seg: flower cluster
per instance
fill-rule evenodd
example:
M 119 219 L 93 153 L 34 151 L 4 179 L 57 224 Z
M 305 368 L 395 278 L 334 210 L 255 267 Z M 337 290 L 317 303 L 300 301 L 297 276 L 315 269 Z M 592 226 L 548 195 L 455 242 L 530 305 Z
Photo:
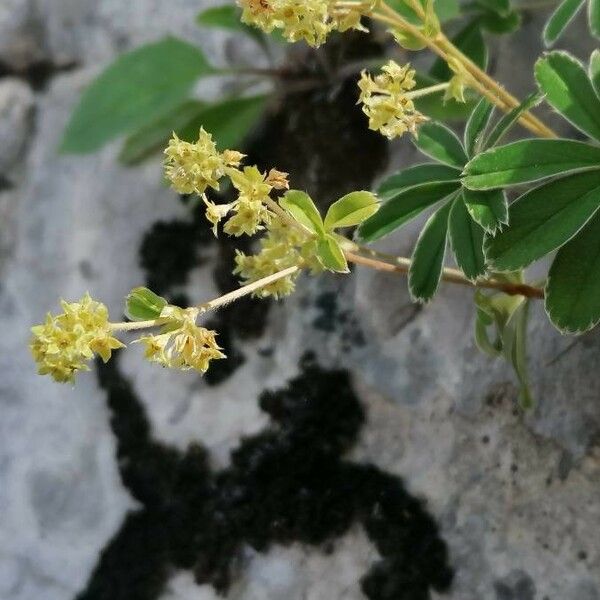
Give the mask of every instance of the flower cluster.
M 291 42 L 303 40 L 313 47 L 317 47 L 324 43 L 329 33 L 335 30 L 344 31 L 351 29 L 365 30 L 361 23 L 361 18 L 375 6 L 378 0 L 367 0 L 352 7 L 344 7 L 338 8 L 334 0 L 238 0 L 238 4 L 243 10 L 242 21 L 247 24 L 255 26 L 268 33 L 276 29 L 280 29 L 284 38 Z
M 365 70 L 361 74 L 361 78 L 358 84 L 360 90 L 359 103 L 363 104 L 362 110 L 369 117 L 369 128 L 378 131 L 389 139 L 401 136 L 407 131 L 416 136 L 418 125 L 428 119 L 416 109 L 408 92 L 416 86 L 414 78 L 415 72 L 408 64 L 402 67 L 391 60 L 382 68 L 382 72 L 373 78 Z
M 199 134 L 198 140 L 193 143 L 182 141 L 174 133 L 165 152 L 165 174 L 175 190 L 182 194 L 203 194 L 208 187 L 219 190 L 219 180 L 224 176 L 226 168 L 238 166 L 244 156 L 238 152 L 227 150 L 222 153 L 218 152 L 211 135 L 201 128 Z
M 184 370 L 194 369 L 203 373 L 207 371 L 211 360 L 227 358 L 216 342 L 216 332 L 196 325 L 196 320 L 200 310 L 196 308 L 183 309 L 173 306 L 167 306 L 161 311 L 160 319 L 169 319 L 159 334 L 143 336 L 138 341 L 145 345 L 145 357 L 149 360 L 167 367 Z
M 224 232 L 231 236 L 252 235 L 264 229 L 270 218 L 265 202 L 273 189 L 289 189 L 287 174 L 273 169 L 267 174 L 263 173 L 255 166 L 239 167 L 244 155 L 236 151 L 228 150 L 219 153 L 210 133 L 201 128 L 198 141 L 194 143 L 184 142 L 174 134 L 166 150 L 165 173 L 175 189 L 181 193 L 196 193 L 201 196 L 206 206 L 206 218 L 213 226 L 213 233 L 217 236 L 217 227 L 222 220 L 229 217 L 224 226 Z M 219 190 L 219 180 L 227 176 L 239 193 L 236 200 L 228 204 L 218 204 L 208 199 L 205 193 L 208 187 Z
M 255 255 L 247 255 L 239 251 L 236 253 L 234 274 L 240 275 L 247 284 L 253 282 L 293 266 L 310 269 L 314 274 L 324 270 L 317 256 L 315 240 L 276 217 L 271 221 L 267 234 L 260 239 L 260 251 Z M 295 281 L 300 273 L 299 272 L 272 283 L 255 292 L 256 296 L 264 298 L 271 296 L 277 298 L 289 295 L 295 290 Z
M 38 373 L 43 375 L 48 374 L 60 383 L 73 382 L 77 371 L 89 370 L 87 363 L 97 353 L 105 362 L 110 359 L 112 350 L 125 346 L 113 336 L 108 319 L 108 311 L 105 305 L 93 300 L 87 293 L 79 302 L 69 303 L 62 301 L 63 313 L 57 316 L 48 314 L 45 323 L 32 328 L 33 337 L 30 344 L 31 352 L 38 366 Z

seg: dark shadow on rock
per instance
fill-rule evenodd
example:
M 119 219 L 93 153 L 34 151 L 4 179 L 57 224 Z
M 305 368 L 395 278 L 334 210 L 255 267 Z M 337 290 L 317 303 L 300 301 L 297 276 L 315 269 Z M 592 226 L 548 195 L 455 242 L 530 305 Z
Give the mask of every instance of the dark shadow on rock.
M 123 483 L 143 508 L 128 514 L 122 527 L 102 553 L 100 560 L 79 600 L 158 600 L 169 578 L 177 569 L 192 570 L 198 584 L 209 584 L 225 595 L 241 565 L 242 549 L 246 544 L 263 553 L 276 544 L 287 545 L 296 542 L 321 547 L 345 534 L 355 522 L 361 524 L 381 557 L 361 579 L 362 592 L 372 600 L 428 600 L 431 590 L 448 591 L 452 580 L 446 544 L 440 537 L 437 526 L 420 501 L 407 493 L 400 479 L 368 464 L 351 463 L 343 457 L 356 444 L 365 416 L 345 370 L 323 370 L 308 356 L 300 363 L 301 372 L 282 389 L 263 393 L 259 399 L 261 408 L 271 417 L 271 423 L 264 431 L 243 440 L 232 453 L 231 467 L 216 473 L 209 469 L 206 450 L 193 444 L 184 453 L 153 440 L 146 414 L 129 381 L 120 372 L 117 355 L 108 365 L 98 363 L 99 381 L 107 396 L 112 415 L 111 425 L 117 440 L 118 465 Z

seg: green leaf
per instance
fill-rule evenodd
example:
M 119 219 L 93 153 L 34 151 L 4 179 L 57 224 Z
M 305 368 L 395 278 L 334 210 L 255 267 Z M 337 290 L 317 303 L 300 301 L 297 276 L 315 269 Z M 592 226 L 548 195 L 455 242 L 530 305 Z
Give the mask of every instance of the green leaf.
M 211 104 L 191 100 L 184 103 L 176 110 L 137 131 L 126 140 L 120 155 L 120 161 L 130 165 L 138 163 L 155 150 L 164 148 L 173 131 L 183 140 L 191 142 L 197 140 L 199 128 L 203 127 L 212 134 L 217 146 L 222 149 L 238 147 L 263 115 L 267 96 L 256 96 L 246 98 L 233 98 Z
M 165 147 L 172 132 L 178 133 L 189 124 L 189 122 L 205 109 L 206 103 L 194 100 L 187 100 L 168 113 L 145 125 L 126 139 L 118 159 L 125 164 L 130 165 L 137 164 L 154 152 Z
M 507 34 L 512 33 L 518 30 L 521 24 L 521 12 L 514 10 L 503 16 L 489 11 L 484 13 L 479 20 L 481 27 L 497 35 Z
M 348 273 L 349 269 L 344 254 L 337 240 L 331 234 L 326 234 L 318 239 L 317 250 L 319 258 L 326 269 L 336 272 Z
M 600 2 L 597 0 L 589 0 L 588 9 L 588 19 L 589 27 L 591 32 L 596 38 L 600 38 Z
M 383 200 L 389 199 L 405 189 L 419 184 L 444 181 L 445 182 L 459 182 L 460 178 L 460 171 L 455 168 L 435 163 L 426 163 L 407 168 L 391 176 L 382 182 L 377 191 L 378 196 Z
M 520 404 L 525 409 L 531 408 L 533 404 L 528 382 L 526 351 L 528 310 L 529 304 L 528 300 L 522 296 L 512 296 L 502 293 L 488 295 L 478 290 L 475 294 L 475 301 L 477 308 L 477 317 L 475 327 L 475 337 L 478 347 L 483 351 L 492 356 L 498 356 L 503 355 L 506 361 L 512 365 L 521 385 L 520 392 Z M 494 341 L 490 341 L 489 330 L 492 326 L 496 333 Z
M 358 237 L 364 241 L 373 241 L 386 235 L 410 221 L 427 208 L 457 191 L 460 186 L 453 182 L 435 182 L 414 186 L 404 190 L 383 204 L 377 213 L 361 224 L 358 230 Z
M 241 21 L 241 10 L 234 4 L 225 4 L 225 5 L 209 8 L 198 14 L 195 21 L 201 26 L 228 30 L 243 33 L 255 39 L 260 45 L 264 47 L 266 43 L 263 33 L 257 29 L 249 26 Z
M 529 139 L 518 141 L 507 145 L 491 149 L 478 155 L 465 166 L 463 184 L 470 189 L 490 189 L 531 182 L 552 176 L 582 171 L 600 169 L 600 148 L 579 141 L 556 139 Z
M 163 309 L 168 303 L 166 299 L 156 294 L 145 287 L 138 287 L 131 290 L 126 299 L 125 313 L 128 319 L 135 321 L 142 321 L 158 319 Z
M 420 126 L 417 139 L 413 142 L 426 155 L 442 163 L 457 167 L 462 167 L 468 160 L 461 143 L 457 136 L 449 129 L 437 122 L 427 122 Z
M 459 102 L 453 99 L 445 100 L 445 92 L 444 90 L 430 94 L 414 99 L 414 103 L 417 110 L 431 118 L 445 122 L 454 121 L 465 121 L 476 103 L 475 95 L 466 90 L 466 102 Z M 416 72 L 415 79 L 418 88 L 427 87 L 439 83 L 439 80 L 422 73 Z
M 60 150 L 67 153 L 91 153 L 119 135 L 135 130 L 174 110 L 187 96 L 195 82 L 201 77 L 215 73 L 199 49 L 183 41 L 170 37 L 158 42 L 144 46 L 121 56 L 100 75 L 86 90 L 67 127 Z
M 481 98 L 474 110 L 472 111 L 466 124 L 464 136 L 464 144 L 468 157 L 472 157 L 477 154 L 482 143 L 484 135 L 493 111 L 495 107 L 485 98 Z
M 539 87 L 546 96 L 546 100 L 566 119 L 581 131 L 595 139 L 600 141 L 600 101 L 596 95 L 584 68 L 574 57 L 565 52 L 553 51 L 537 61 L 535 67 L 535 74 Z
M 498 15 L 505 16 L 510 12 L 510 4 L 509 0 L 477 0 L 477 4 L 478 4 L 495 13 Z
M 486 236 L 484 247 L 486 258 L 493 269 L 504 271 L 516 270 L 524 267 L 564 244 L 576 234 L 600 207 L 600 171 L 574 175 L 549 182 L 531 190 L 516 200 L 509 208 L 509 227 L 494 237 Z
M 592 52 L 590 59 L 589 68 L 589 75 L 593 86 L 597 96 L 600 97 L 600 50 L 597 49 Z
M 454 201 L 449 218 L 449 228 L 450 242 L 458 265 L 468 279 L 475 280 L 486 272 L 485 260 L 482 247 L 483 246 L 484 230 L 469 216 L 462 194 L 459 194 Z
M 529 387 L 526 350 L 527 334 L 527 328 L 529 308 L 529 301 L 524 299 L 514 311 L 510 317 L 506 325 L 503 336 L 503 352 L 506 358 L 512 365 L 519 381 L 520 385 L 520 392 L 519 401 L 520 405 L 524 410 L 528 410 L 532 408 L 534 403 Z
M 452 39 L 453 44 L 459 49 L 479 67 L 485 68 L 487 64 L 487 49 L 481 31 L 479 23 L 475 20 L 470 23 L 465 27 L 455 36 Z M 429 73 L 433 77 L 439 81 L 448 81 L 454 74 L 447 65 L 445 61 L 439 58 L 434 63 Z
M 600 213 L 596 213 L 579 234 L 559 250 L 550 269 L 545 291 L 545 308 L 553 324 L 564 333 L 582 333 L 594 327 L 600 320 Z
M 338 228 L 348 227 L 358 225 L 377 212 L 379 208 L 379 203 L 377 197 L 369 191 L 355 191 L 344 196 L 330 206 L 326 215 L 324 223 L 325 229 L 328 231 Z
M 263 94 L 249 97 L 235 97 L 210 104 L 194 118 L 181 131 L 181 138 L 187 141 L 197 141 L 200 126 L 212 134 L 217 146 L 221 149 L 233 149 L 239 146 L 256 125 L 264 113 L 268 97 Z
M 566 28 L 576 15 L 584 4 L 585 0 L 563 0 L 550 17 L 545 26 L 543 33 L 544 42 L 547 47 L 552 45 L 562 34 Z
M 422 302 L 426 302 L 430 300 L 437 290 L 441 276 L 446 248 L 449 213 L 454 201 L 449 201 L 432 215 L 426 223 L 420 234 L 413 252 L 408 278 L 409 290 L 413 299 Z
M 463 188 L 463 196 L 466 207 L 473 220 L 479 224 L 484 229 L 486 233 L 493 235 L 500 229 L 509 222 L 508 215 L 508 205 L 506 197 L 503 190 L 475 191 Z
M 320 214 L 312 199 L 304 192 L 297 190 L 290 190 L 279 200 L 279 204 L 300 223 L 314 233 L 320 236 L 325 235 L 325 231 Z
M 483 148 L 489 148 L 495 146 L 518 120 L 524 112 L 531 110 L 535 106 L 540 103 L 543 98 L 542 94 L 538 92 L 534 92 L 526 97 L 521 103 L 506 114 L 500 119 L 494 127 L 485 141 Z

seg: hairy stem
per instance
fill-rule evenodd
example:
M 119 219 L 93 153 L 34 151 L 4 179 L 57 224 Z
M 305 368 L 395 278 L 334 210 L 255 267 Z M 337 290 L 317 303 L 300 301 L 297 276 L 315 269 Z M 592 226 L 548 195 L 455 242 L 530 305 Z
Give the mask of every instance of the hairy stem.
M 461 285 L 478 288 L 493 289 L 512 295 L 519 295 L 536 299 L 544 299 L 543 289 L 525 284 L 515 284 L 504 282 L 491 278 L 482 279 L 474 281 L 470 280 L 459 270 L 448 268 L 443 268 L 441 280 Z M 410 259 L 385 255 L 369 249 L 357 246 L 358 253 L 347 251 L 345 253 L 347 260 L 360 265 L 365 266 L 381 271 L 398 273 L 406 275 L 410 268 L 411 263 Z M 370 255 L 366 257 L 363 252 Z
M 294 266 L 245 285 L 235 290 L 210 301 L 196 305 L 200 314 L 220 308 L 265 287 L 270 284 L 294 274 L 300 270 L 299 266 Z M 172 320 L 168 318 L 158 318 L 158 319 L 134 322 L 123 322 L 110 324 L 111 331 L 131 331 L 152 328 L 162 325 Z
M 453 58 L 461 63 L 470 76 L 470 85 L 504 112 L 507 112 L 519 105 L 519 101 L 467 57 L 457 48 L 441 32 L 435 39 L 431 39 L 401 16 L 384 2 L 380 2 L 379 8 L 382 12 L 373 12 L 368 16 L 385 23 L 390 24 L 413 35 L 447 63 Z M 519 117 L 519 122 L 530 131 L 540 137 L 556 137 L 555 132 L 548 127 L 536 117 L 529 112 L 525 112 Z M 418 3 L 414 3 L 414 8 L 420 18 L 425 19 L 425 14 L 422 8 L 417 9 Z

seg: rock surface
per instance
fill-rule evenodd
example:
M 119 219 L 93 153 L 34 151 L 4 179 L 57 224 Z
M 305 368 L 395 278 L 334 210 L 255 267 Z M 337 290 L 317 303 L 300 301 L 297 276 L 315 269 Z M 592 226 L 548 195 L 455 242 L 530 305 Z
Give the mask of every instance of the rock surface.
M 531 378 L 538 403 L 535 413 L 524 418 L 515 409 L 516 390 L 510 369 L 477 353 L 471 335 L 473 313 L 468 290 L 444 287 L 438 299 L 423 310 L 411 306 L 404 279 L 358 270 L 350 277 L 303 281 L 296 296 L 272 309 L 267 330 L 259 340 L 241 344 L 248 361 L 221 385 L 211 387 L 193 375 L 166 372 L 142 362 L 139 350 L 130 349 L 123 358 L 124 368 L 145 403 L 157 439 L 182 448 L 196 439 L 209 448 L 214 466 L 224 466 L 241 436 L 259 432 L 267 421 L 254 400 L 264 388 L 279 386 L 296 373 L 299 359 L 307 349 L 316 351 L 322 365 L 349 368 L 368 412 L 368 424 L 352 457 L 402 476 L 410 491 L 426 499 L 449 545 L 457 579 L 448 597 L 458 600 L 598 600 L 600 596 L 600 412 L 599 333 L 564 339 L 549 326 L 540 305 L 533 310 L 530 340 Z M 55 154 L 60 135 L 81 89 L 115 53 L 171 32 L 197 41 L 216 63 L 223 62 L 230 35 L 196 30 L 191 19 L 204 2 L 146 0 L 124 3 L 118 0 L 1 0 L 0 5 L 0 61 L 16 74 L 41 61 L 58 67 L 77 62 L 75 71 L 54 76 L 46 89 L 34 91 L 22 80 L 0 79 L 0 175 L 12 183 L 12 189 L 0 189 L 0 321 L 0 597 L 4 600 L 72 600 L 85 584 L 100 552 L 134 503 L 120 481 L 104 395 L 91 374 L 80 378 L 75 388 L 57 386 L 36 376 L 26 348 L 30 324 L 38 322 L 60 297 L 75 298 L 88 290 L 119 315 L 123 296 L 144 277 L 137 263 L 141 237 L 157 219 L 183 217 L 186 211 L 161 184 L 158 159 L 130 171 L 117 165 L 114 146 L 90 157 L 60 157 Z M 250 599 L 362 599 L 357 580 L 376 555 L 362 532 L 354 530 L 337 542 L 332 555 L 297 545 L 252 556 L 228 597 Z M 501 78 L 520 94 L 531 86 L 529 72 L 515 73 L 515 63 L 540 53 L 532 34 L 539 22 L 502 43 L 497 66 Z M 187 572 L 172 579 L 164 600 L 216 599 L 213 588 L 196 586 Z M 193 297 L 208 298 L 217 293 L 209 263 L 195 270 L 187 290 Z M 390 237 L 381 247 L 393 252 L 408 252 L 410 235 Z M 418 159 L 405 142 L 395 149 L 394 165 Z M 586 56 L 575 29 L 566 44 Z

